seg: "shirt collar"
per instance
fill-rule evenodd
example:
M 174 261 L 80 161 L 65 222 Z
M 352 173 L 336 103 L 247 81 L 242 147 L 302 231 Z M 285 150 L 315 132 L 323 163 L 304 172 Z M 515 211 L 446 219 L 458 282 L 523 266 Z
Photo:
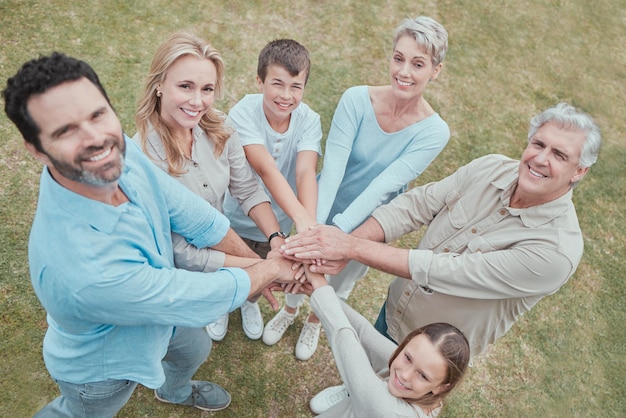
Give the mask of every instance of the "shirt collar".
M 166 161 L 167 159 L 166 153 L 164 148 L 163 143 L 159 135 L 150 123 L 148 123 L 148 133 L 146 138 L 147 142 L 152 148 L 154 152 L 161 160 Z M 204 133 L 202 129 L 198 124 L 192 130 L 193 139 L 195 143 L 201 138 Z
M 117 207 L 85 197 L 66 188 L 61 185 L 54 180 L 47 167 L 43 171 L 41 178 L 40 187 L 42 193 L 41 197 L 43 201 L 52 201 L 59 211 L 64 211 L 68 213 L 73 217 L 81 220 L 95 229 L 107 233 L 111 233 L 123 213 L 125 212 L 127 204 L 123 204 Z M 121 174 L 120 181 L 126 176 L 130 169 L 127 163 L 125 163 Z
M 518 167 L 516 166 L 514 170 L 493 181 L 492 185 L 503 191 L 500 198 L 502 204 L 509 212 L 513 216 L 519 216 L 525 226 L 531 228 L 546 224 L 567 211 L 572 207 L 572 189 L 558 198 L 540 205 L 532 206 L 528 208 L 513 208 L 509 207 L 510 199 L 517 184 L 518 176 Z

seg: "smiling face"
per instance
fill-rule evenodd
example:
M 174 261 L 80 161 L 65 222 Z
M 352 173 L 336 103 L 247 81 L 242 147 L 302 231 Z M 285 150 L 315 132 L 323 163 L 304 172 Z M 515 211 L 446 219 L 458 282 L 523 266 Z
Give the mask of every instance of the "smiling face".
M 388 385 L 389 392 L 396 397 L 408 399 L 417 399 L 431 392 L 438 393 L 446 387 L 443 382 L 447 375 L 447 362 L 425 334 L 419 334 L 409 342 L 391 364 Z
M 39 135 L 43 152 L 38 151 L 31 143 L 25 143 L 28 151 L 47 166 L 55 180 L 69 189 L 79 193 L 87 187 L 91 189 L 114 184 L 120 177 L 124 162 L 125 144 L 119 120 L 106 99 L 94 84 L 85 78 L 74 81 L 65 82 L 31 98 L 27 104 L 28 111 L 41 131 Z
M 215 65 L 211 60 L 187 55 L 176 60 L 168 70 L 161 85 L 156 90 L 161 92 L 161 102 L 160 115 L 168 126 L 177 136 L 183 134 L 186 139 L 188 132 L 196 126 L 213 104 L 215 97 L 214 93 L 217 80 L 217 73 Z
M 541 126 L 530 140 L 520 160 L 518 184 L 511 199 L 511 207 L 526 207 L 538 205 L 554 200 L 568 192 L 572 184 L 582 179 L 588 168 L 579 167 L 579 162 L 585 138 L 583 131 L 562 128 L 550 121 Z
M 307 70 L 303 70 L 296 76 L 292 76 L 286 69 L 279 65 L 270 65 L 267 70 L 267 74 L 264 82 L 257 75 L 257 80 L 260 90 L 263 95 L 263 110 L 271 126 L 276 130 L 281 131 L 280 127 L 285 121 L 289 121 L 290 114 L 299 106 L 303 98 L 307 75 Z
M 436 79 L 441 70 L 443 64 L 433 65 L 431 56 L 425 52 L 419 47 L 417 42 L 411 36 L 401 36 L 397 41 L 392 58 L 390 62 L 390 69 L 391 83 L 394 90 L 408 95 L 417 96 L 421 95 L 429 81 Z

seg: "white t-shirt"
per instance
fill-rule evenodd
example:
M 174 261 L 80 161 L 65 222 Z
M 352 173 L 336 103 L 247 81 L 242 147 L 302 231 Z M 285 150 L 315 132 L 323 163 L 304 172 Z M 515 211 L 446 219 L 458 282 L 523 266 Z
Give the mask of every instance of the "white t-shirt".
M 301 103 L 292 113 L 288 130 L 284 133 L 279 133 L 273 130 L 269 124 L 263 110 L 263 94 L 251 94 L 245 96 L 230 110 L 229 115 L 238 133 L 242 146 L 260 144 L 265 146 L 274 159 L 280 171 L 287 181 L 292 189 L 296 194 L 296 167 L 297 153 L 301 151 L 314 151 L 321 155 L 321 144 L 322 132 L 320 118 L 307 104 Z M 232 228 L 242 237 L 260 242 L 267 241 L 267 237 L 258 229 L 256 225 L 243 211 L 235 199 L 227 195 L 224 204 L 224 213 L 230 219 Z M 289 233 L 293 225 L 292 221 L 277 204 L 271 194 L 266 190 L 271 199 L 271 206 L 283 232 Z

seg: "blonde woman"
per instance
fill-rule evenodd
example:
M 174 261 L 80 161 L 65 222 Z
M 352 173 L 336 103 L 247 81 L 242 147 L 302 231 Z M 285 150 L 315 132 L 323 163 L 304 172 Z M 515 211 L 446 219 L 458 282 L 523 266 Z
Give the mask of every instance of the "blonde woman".
M 227 190 L 235 197 L 247 215 L 253 219 L 261 231 L 268 236 L 281 229 L 270 206 L 270 200 L 248 164 L 237 134 L 225 115 L 213 107 L 215 98 L 221 94 L 223 87 L 224 63 L 217 50 L 204 40 L 188 32 L 182 31 L 173 34 L 158 47 L 150 67 L 139 102 L 135 118 L 137 132 L 133 139 L 157 165 L 191 190 L 202 197 L 221 212 Z M 199 249 L 178 235 L 173 234 L 175 264 L 179 268 L 198 271 L 214 271 L 224 266 L 235 267 L 244 267 L 256 262 L 259 258 L 253 251 L 246 247 L 240 257 L 206 248 Z M 263 332 L 263 321 L 257 302 L 247 302 L 241 307 L 243 329 L 250 339 L 259 339 Z M 228 314 L 217 321 L 222 332 L 216 334 L 211 332 L 211 324 L 206 327 L 213 340 L 223 339 L 227 329 Z M 273 249 L 282 244 L 283 239 L 273 239 Z

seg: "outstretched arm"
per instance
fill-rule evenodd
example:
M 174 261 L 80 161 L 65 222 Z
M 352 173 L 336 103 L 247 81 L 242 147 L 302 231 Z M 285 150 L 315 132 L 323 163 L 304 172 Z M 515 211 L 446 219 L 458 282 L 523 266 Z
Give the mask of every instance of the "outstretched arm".
M 298 198 L 293 192 L 289 184 L 282 174 L 265 146 L 258 144 L 244 146 L 245 155 L 250 164 L 260 177 L 275 201 L 294 222 L 298 231 L 315 224 L 315 218 L 303 203 L 313 200 L 313 215 L 317 199 L 317 188 L 315 180 L 315 169 L 317 161 L 317 153 L 312 151 L 305 151 L 298 153 L 297 168 L 297 180 L 301 180 L 307 190 L 301 194 L 298 187 Z M 308 166 L 313 166 L 313 175 L 302 168 L 300 163 L 302 159 L 306 160 Z M 300 170 L 305 172 L 305 177 L 298 176 Z M 312 154 L 307 157 L 301 157 L 301 154 Z M 311 206 L 309 202 L 306 206 Z M 301 201 L 304 196 L 305 200 Z
M 274 257 L 259 262 L 243 269 L 249 274 L 251 285 L 249 295 L 249 299 L 254 298 L 262 292 L 265 296 L 266 291 L 271 284 L 297 284 L 296 276 L 296 271 L 292 268 L 293 264 L 291 261 L 282 257 Z
M 236 234 L 230 227 L 227 232 L 225 237 L 217 244 L 212 247 L 212 248 L 234 256 L 244 257 L 249 258 L 259 258 L 257 254 L 253 252 L 245 242 Z
M 352 407 L 356 416 L 415 416 L 415 410 L 412 405 L 402 402 L 388 391 L 386 382 L 376 372 L 385 370 L 387 361 L 397 346 L 373 329 L 371 324 L 357 324 L 356 328 L 351 322 L 343 308 L 342 304 L 330 286 L 322 286 L 317 289 L 310 299 L 311 306 L 317 314 L 322 322 L 341 377 L 350 395 Z M 360 317 L 360 322 L 367 322 L 366 318 Z M 370 335 L 374 341 L 369 340 Z
M 330 263 L 311 265 L 311 271 L 319 273 L 336 274 L 337 270 L 341 271 L 348 260 L 352 259 L 382 271 L 410 279 L 408 264 L 408 258 L 409 250 L 395 248 L 384 244 L 384 233 L 379 223 L 374 218 L 370 218 L 350 234 L 344 233 L 336 227 L 320 225 L 311 228 L 307 231 L 287 239 L 281 250 L 286 256 L 291 256 L 297 259 L 321 259 L 329 261 L 337 261 L 345 263 Z
M 253 220 L 261 232 L 267 237 L 280 230 L 280 226 L 277 220 L 269 202 L 263 202 L 253 207 L 248 213 L 248 216 Z M 276 237 L 269 242 L 272 250 L 278 249 L 283 242 L 281 237 Z
M 258 256 L 247 248 L 236 245 L 242 251 L 234 250 L 241 254 L 228 254 L 210 247 L 198 248 L 188 242 L 181 236 L 172 232 L 172 240 L 174 252 L 174 258 L 176 267 L 192 271 L 213 272 L 223 267 L 246 267 L 255 263 L 261 259 Z

